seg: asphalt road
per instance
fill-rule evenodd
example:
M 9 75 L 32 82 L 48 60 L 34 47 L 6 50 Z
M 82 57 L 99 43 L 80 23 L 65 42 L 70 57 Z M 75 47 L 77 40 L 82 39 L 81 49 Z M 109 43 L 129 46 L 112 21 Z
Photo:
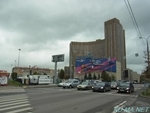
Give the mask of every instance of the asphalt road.
M 121 108 L 130 107 L 134 109 L 138 107 L 149 107 L 149 110 L 145 111 L 146 112 L 142 111 L 142 113 L 150 113 L 150 99 L 139 96 L 139 93 L 143 90 L 144 86 L 143 84 L 135 84 L 135 92 L 131 94 L 119 93 L 119 94 L 115 91 L 117 90 L 111 90 L 113 91 L 102 93 L 104 92 L 92 92 L 92 90 L 83 91 L 79 91 L 75 88 L 73 89 L 63 89 L 62 87 L 46 86 L 37 86 L 35 87 L 33 86 L 25 88 L 26 89 L 19 87 L 0 87 L 0 113 L 116 113 L 117 111 L 113 109 L 116 108 L 114 107 Z M 121 112 L 119 111 L 121 113 L 127 113 L 127 112 Z M 136 112 L 132 112 L 133 113 L 138 113 Z
M 30 88 L 25 89 L 27 95 L 28 95 L 31 106 L 33 109 L 29 111 L 35 113 L 115 113 L 114 111 L 114 107 L 119 105 L 130 106 L 136 106 L 136 102 L 140 102 L 138 100 L 140 99 L 139 94 L 143 89 L 143 84 L 135 84 L 135 92 L 131 94 L 119 93 L 119 94 L 115 91 L 117 90 L 112 90 L 109 92 L 104 92 L 106 93 L 100 92 L 92 92 L 91 90 L 83 91 L 78 91 L 76 88 L 72 89 L 64 89 L 60 87 L 42 88 Z M 149 101 L 147 98 L 148 101 L 144 104 L 147 106 L 150 106 Z

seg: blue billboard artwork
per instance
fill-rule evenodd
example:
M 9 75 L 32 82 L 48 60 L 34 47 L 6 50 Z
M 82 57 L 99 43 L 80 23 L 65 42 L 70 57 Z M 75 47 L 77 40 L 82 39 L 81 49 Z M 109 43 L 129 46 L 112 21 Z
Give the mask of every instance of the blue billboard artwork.
M 76 59 L 76 73 L 79 74 L 87 73 L 92 72 L 99 71 L 103 71 L 103 70 L 111 72 L 116 72 L 116 58 L 98 58 L 100 59 L 96 58 L 82 58 L 80 59 Z

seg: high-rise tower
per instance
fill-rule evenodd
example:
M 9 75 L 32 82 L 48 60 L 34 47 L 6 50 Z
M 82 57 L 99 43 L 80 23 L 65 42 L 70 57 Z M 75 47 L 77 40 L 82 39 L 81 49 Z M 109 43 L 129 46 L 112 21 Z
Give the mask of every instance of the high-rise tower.
M 109 20 L 104 23 L 105 27 L 105 53 L 107 57 L 115 57 L 117 61 L 121 62 L 122 72 L 126 67 L 126 54 L 125 39 L 125 31 L 122 26 L 119 20 L 115 18 L 110 20 Z

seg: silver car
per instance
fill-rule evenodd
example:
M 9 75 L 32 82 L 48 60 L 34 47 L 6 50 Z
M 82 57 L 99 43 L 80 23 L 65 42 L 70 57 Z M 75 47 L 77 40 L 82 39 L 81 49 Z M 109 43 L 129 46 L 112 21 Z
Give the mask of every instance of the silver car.
M 78 84 L 79 86 L 80 82 L 78 80 L 74 79 L 75 80 L 69 80 L 63 84 L 63 88 L 72 88 L 77 87 Z
M 68 81 L 62 81 L 64 82 L 60 82 L 58 85 L 59 87 L 63 87 L 63 84 L 67 82 Z
M 79 90 L 84 89 L 85 90 L 92 89 L 92 84 L 87 82 L 83 82 L 77 86 L 78 91 Z

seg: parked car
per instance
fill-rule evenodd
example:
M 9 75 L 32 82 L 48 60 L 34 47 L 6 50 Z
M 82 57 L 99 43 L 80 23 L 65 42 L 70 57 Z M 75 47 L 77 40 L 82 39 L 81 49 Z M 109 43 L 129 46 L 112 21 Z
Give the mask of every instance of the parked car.
M 130 82 L 124 82 L 120 83 L 120 84 L 117 88 L 117 92 L 119 93 L 120 92 L 124 92 L 129 93 L 134 92 L 134 85 Z
M 92 89 L 92 84 L 89 82 L 83 82 L 77 86 L 78 91 L 79 90 L 83 90 L 81 89 L 85 90 Z
M 134 84 L 138 83 L 137 80 L 134 80 L 133 82 Z
M 77 87 L 78 84 L 79 86 L 80 82 L 80 81 L 76 79 L 71 79 L 73 80 L 69 80 L 63 84 L 63 88 L 72 88 Z
M 109 84 L 111 85 L 111 89 L 117 89 L 118 85 L 119 87 L 119 82 L 115 81 L 113 81 Z
M 99 82 L 95 84 L 92 88 L 93 92 L 98 91 L 103 91 L 103 92 L 107 91 L 111 91 L 111 88 L 109 83 L 107 82 Z
M 58 84 L 59 87 L 63 87 L 63 84 L 67 82 L 68 81 L 64 81 L 59 83 Z
M 103 82 L 100 80 L 94 80 L 94 84 L 95 84 L 99 82 Z

